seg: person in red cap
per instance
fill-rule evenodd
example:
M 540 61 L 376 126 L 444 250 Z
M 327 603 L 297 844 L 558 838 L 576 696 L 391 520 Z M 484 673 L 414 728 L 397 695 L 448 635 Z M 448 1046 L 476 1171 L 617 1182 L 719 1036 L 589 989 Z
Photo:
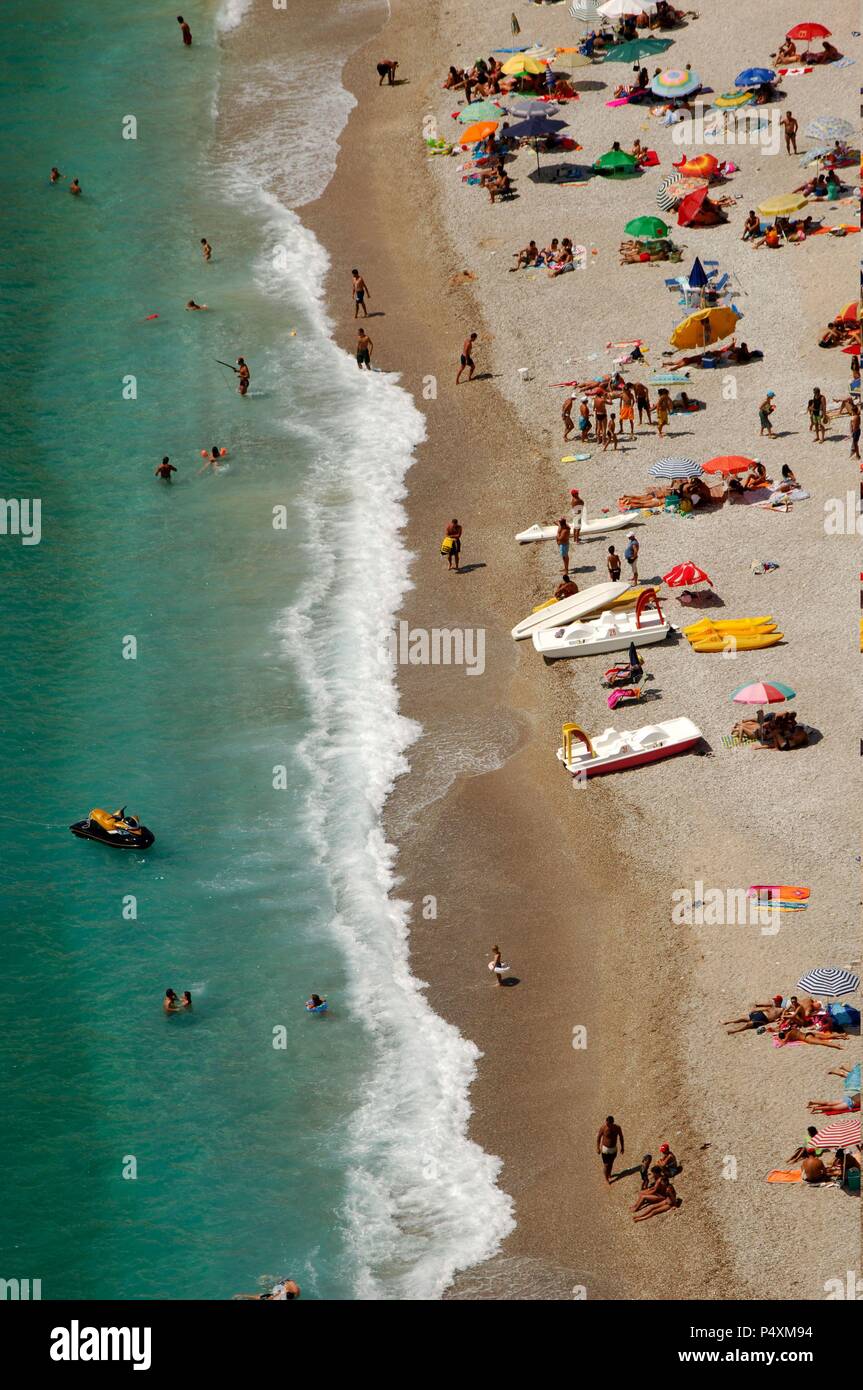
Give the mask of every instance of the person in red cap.
M 668 1176 L 672 1176 L 682 1170 L 682 1166 L 678 1161 L 667 1142 L 662 1142 L 659 1147 L 659 1157 L 658 1162 L 664 1173 Z
M 754 1003 L 748 1015 L 730 1020 L 723 1021 L 723 1025 L 729 1028 L 729 1035 L 750 1029 L 764 1028 L 768 1023 L 777 1022 L 782 1015 L 782 995 L 777 995 L 768 1003 Z M 730 1025 L 741 1025 L 735 1028 Z

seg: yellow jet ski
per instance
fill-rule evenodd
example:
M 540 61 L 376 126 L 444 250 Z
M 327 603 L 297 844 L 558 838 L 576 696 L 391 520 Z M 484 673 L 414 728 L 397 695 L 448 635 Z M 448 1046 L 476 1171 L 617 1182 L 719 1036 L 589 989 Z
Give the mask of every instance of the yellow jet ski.
M 88 818 L 73 824 L 69 827 L 72 833 L 78 837 L 96 840 L 116 848 L 129 849 L 147 849 L 154 843 L 155 837 L 149 829 L 141 824 L 138 817 L 127 815 L 124 807 L 112 813 L 96 807 L 90 811 Z

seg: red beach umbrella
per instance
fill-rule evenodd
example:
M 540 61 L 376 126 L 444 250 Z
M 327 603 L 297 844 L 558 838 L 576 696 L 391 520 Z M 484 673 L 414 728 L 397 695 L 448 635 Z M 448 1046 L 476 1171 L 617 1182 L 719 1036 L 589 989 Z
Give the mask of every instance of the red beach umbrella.
M 758 460 L 742 456 L 717 456 L 703 465 L 703 473 L 730 475 L 745 472 Z
M 677 565 L 662 578 L 669 587 L 688 587 L 698 583 L 706 583 L 713 588 L 713 582 L 706 573 L 692 562 L 688 561 Z
M 818 1131 L 812 1142 L 827 1148 L 844 1148 L 861 1144 L 861 1117 L 858 1113 L 846 1117 L 833 1123 Z
M 786 37 L 794 41 L 803 41 L 808 42 L 816 38 L 823 38 L 831 36 L 831 31 L 822 24 L 815 22 L 801 22 L 788 31 Z
M 860 309 L 859 302 L 855 300 L 845 305 L 837 316 L 839 320 L 845 323 L 859 323 Z
M 708 186 L 704 185 L 690 193 L 680 201 L 677 209 L 678 215 L 678 225 L 687 226 L 693 222 L 700 211 L 708 193 Z

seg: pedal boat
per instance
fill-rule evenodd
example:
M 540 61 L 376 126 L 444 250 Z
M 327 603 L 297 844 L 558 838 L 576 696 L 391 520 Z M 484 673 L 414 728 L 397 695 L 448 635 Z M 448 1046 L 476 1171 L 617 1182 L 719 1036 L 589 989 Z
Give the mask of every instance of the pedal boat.
M 613 612 L 606 609 L 597 619 L 534 632 L 532 639 L 534 647 L 548 661 L 570 657 L 614 652 L 629 647 L 631 643 L 636 647 L 661 642 L 674 629 L 664 616 L 655 591 L 649 588 L 640 597 L 634 611 Z
M 572 776 L 579 779 L 627 769 L 674 756 L 694 748 L 703 738 L 700 730 L 689 718 L 681 717 L 648 725 L 632 731 L 618 731 L 610 727 L 593 740 L 578 726 L 572 723 L 564 725 L 562 730 L 563 746 L 557 750 L 557 757 Z

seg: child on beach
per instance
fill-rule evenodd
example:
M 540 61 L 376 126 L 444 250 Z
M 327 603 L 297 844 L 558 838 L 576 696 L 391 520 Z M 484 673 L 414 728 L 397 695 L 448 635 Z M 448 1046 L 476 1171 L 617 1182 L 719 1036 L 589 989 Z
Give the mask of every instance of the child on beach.
M 621 568 L 621 561 L 620 556 L 616 553 L 614 545 L 610 545 L 608 549 L 607 564 L 608 571 L 611 582 L 617 582 L 620 580 Z
M 610 443 L 616 452 L 618 448 L 618 440 L 615 414 L 612 412 L 608 417 L 606 425 L 605 436 L 603 442 L 603 451 L 607 450 Z

